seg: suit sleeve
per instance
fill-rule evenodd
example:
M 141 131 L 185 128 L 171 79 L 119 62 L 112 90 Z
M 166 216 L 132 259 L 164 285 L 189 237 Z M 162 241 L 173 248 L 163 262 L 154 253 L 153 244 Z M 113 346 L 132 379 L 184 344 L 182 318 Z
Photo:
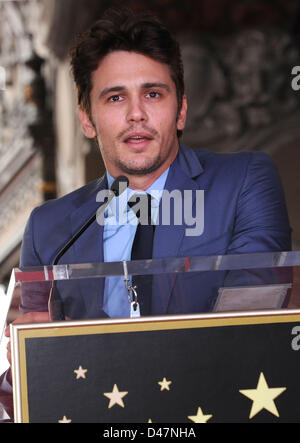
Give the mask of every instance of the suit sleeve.
M 269 156 L 263 153 L 250 153 L 250 157 L 237 203 L 236 214 L 232 239 L 229 247 L 228 254 L 245 253 L 253 253 L 271 251 L 287 251 L 291 249 L 291 233 L 282 185 L 276 166 Z
M 37 210 L 37 208 L 32 211 L 25 228 L 22 244 L 20 262 L 20 267 L 37 267 L 42 266 L 41 260 L 37 252 L 35 247 L 34 236 L 34 227 L 35 217 Z
M 29 282 L 27 283 L 23 283 L 21 289 L 21 299 L 20 310 L 22 314 L 35 311 L 44 312 L 48 312 L 48 301 L 51 288 L 51 282 Z M 40 267 L 44 265 L 41 260 L 36 250 L 34 238 L 34 225 L 37 214 L 37 207 L 31 214 L 26 226 L 23 238 L 21 251 L 20 266 L 21 268 L 34 267 Z
M 291 250 L 291 233 L 282 185 L 277 169 L 273 161 L 265 153 L 252 153 L 238 200 L 236 214 L 234 230 L 228 253 L 233 254 L 285 251 Z M 258 269 L 234 271 L 228 273 L 223 286 L 243 286 L 264 285 L 288 283 L 292 282 L 292 271 L 288 268 L 261 269 L 256 257 L 254 263 Z

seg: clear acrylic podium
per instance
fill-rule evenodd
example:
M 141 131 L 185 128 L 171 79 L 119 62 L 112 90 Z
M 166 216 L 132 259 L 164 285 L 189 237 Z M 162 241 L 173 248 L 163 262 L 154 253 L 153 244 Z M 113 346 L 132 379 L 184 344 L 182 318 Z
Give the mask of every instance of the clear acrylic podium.
M 20 312 L 50 311 L 51 322 L 11 326 L 14 399 L 14 416 L 16 422 L 135 422 L 194 423 L 203 421 L 220 422 L 274 421 L 290 422 L 299 420 L 296 405 L 300 395 L 298 377 L 300 356 L 300 251 L 222 256 L 170 258 L 131 262 L 72 264 L 13 270 L 6 297 L 7 305 L 2 318 L 1 330 L 3 330 L 10 301 L 17 292 L 21 298 Z M 139 288 L 131 289 L 131 278 L 136 275 L 152 276 L 151 315 L 138 315 L 136 308 L 143 296 Z M 121 297 L 127 310 L 122 316 L 110 318 L 109 288 L 117 284 L 124 289 L 116 295 Z M 265 403 L 261 400 L 263 389 L 270 397 Z

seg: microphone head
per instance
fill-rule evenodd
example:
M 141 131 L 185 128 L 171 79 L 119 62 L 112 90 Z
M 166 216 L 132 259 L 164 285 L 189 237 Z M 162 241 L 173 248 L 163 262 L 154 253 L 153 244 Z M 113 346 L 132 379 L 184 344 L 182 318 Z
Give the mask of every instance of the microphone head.
M 117 197 L 123 192 L 126 190 L 129 184 L 129 180 L 126 176 L 122 176 L 122 175 L 116 178 L 112 184 L 110 189 L 114 194 Z

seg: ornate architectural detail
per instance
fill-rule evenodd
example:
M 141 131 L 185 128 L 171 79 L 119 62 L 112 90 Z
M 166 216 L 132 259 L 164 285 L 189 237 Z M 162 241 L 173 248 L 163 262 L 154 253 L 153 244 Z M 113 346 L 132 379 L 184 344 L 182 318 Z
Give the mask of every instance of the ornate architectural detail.
M 43 128 L 47 114 L 46 93 L 41 72 L 43 61 L 37 54 L 35 44 L 37 40 L 32 34 L 38 23 L 38 17 L 41 12 L 42 0 L 25 0 L 21 2 L 0 2 L 0 64 L 5 70 L 5 84 L 0 93 L 0 220 L 0 263 L 7 259 L 20 245 L 26 222 L 32 209 L 44 200 L 41 183 L 45 177 L 45 169 L 42 155 L 37 151 L 43 151 L 48 141 L 44 142 L 42 137 L 49 137 L 49 130 Z M 51 125 L 51 120 L 46 122 L 49 129 Z
M 5 185 L 11 181 L 17 172 L 33 153 L 33 140 L 28 129 L 30 124 L 34 123 L 36 120 L 36 114 L 37 110 L 35 106 L 26 104 L 23 100 L 16 100 L 11 103 L 11 107 L 3 107 L 2 118 L 0 121 L 0 156 L 1 160 L 0 167 L 0 189 L 4 188 Z
M 291 89 L 291 66 L 295 65 L 299 59 L 299 52 L 287 34 L 278 30 L 248 30 L 222 41 L 214 39 L 208 42 L 198 35 L 186 36 L 181 37 L 183 57 L 185 63 L 187 91 L 189 102 L 189 116 L 188 125 L 184 132 L 184 141 L 193 146 L 223 151 L 231 150 L 255 149 L 268 150 L 271 141 L 272 149 L 286 141 L 287 129 L 298 129 L 297 116 L 300 110 L 300 97 Z
M 42 161 L 40 155 L 36 154 L 29 161 L 19 174 L 15 177 L 13 182 L 1 193 L 0 198 L 0 263 L 19 245 L 22 239 L 24 228 L 31 211 L 34 207 L 42 203 L 43 199 L 43 194 L 41 188 L 42 181 L 41 170 Z
M 19 169 L 32 153 L 33 149 L 33 140 L 28 127 L 37 120 L 37 107 L 31 103 L 26 103 L 26 98 L 24 94 L 26 86 L 30 84 L 34 77 L 33 72 L 26 66 L 26 62 L 33 56 L 33 50 L 29 35 L 20 9 L 10 2 L 2 2 L 0 5 L 0 43 L 1 47 L 0 58 L 0 65 L 6 70 L 6 82 L 4 91 L 0 91 L 0 156 L 1 160 L 0 165 L 0 192 L 4 187 L 14 176 Z

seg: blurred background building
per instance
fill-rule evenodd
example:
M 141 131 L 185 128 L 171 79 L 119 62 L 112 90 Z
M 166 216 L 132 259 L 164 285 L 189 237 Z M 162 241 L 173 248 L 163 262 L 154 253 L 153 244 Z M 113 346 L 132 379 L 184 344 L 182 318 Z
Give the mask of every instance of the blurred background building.
M 293 66 L 300 65 L 299 44 L 300 2 L 296 0 L 188 0 L 184 2 L 177 0 L 124 0 L 120 3 L 136 10 L 151 10 L 159 16 L 177 36 L 182 46 L 189 106 L 188 122 L 182 141 L 191 147 L 223 151 L 261 150 L 268 153 L 277 163 L 284 185 L 293 234 L 293 249 L 300 249 L 300 209 L 299 205 L 300 185 L 298 169 L 300 165 L 300 93 L 291 88 Z M 78 123 L 75 92 L 69 69 L 68 49 L 75 35 L 85 29 L 102 14 L 105 9 L 115 3 L 107 0 L 26 0 L 12 1 L 0 0 L 0 66 L 5 69 L 5 84 L 0 82 L 0 284 L 7 285 L 12 267 L 18 266 L 22 235 L 30 211 L 44 200 L 61 196 L 103 174 L 104 168 L 97 146 L 83 137 Z M 14 300 L 10 315 L 11 320 L 16 316 L 18 300 Z

